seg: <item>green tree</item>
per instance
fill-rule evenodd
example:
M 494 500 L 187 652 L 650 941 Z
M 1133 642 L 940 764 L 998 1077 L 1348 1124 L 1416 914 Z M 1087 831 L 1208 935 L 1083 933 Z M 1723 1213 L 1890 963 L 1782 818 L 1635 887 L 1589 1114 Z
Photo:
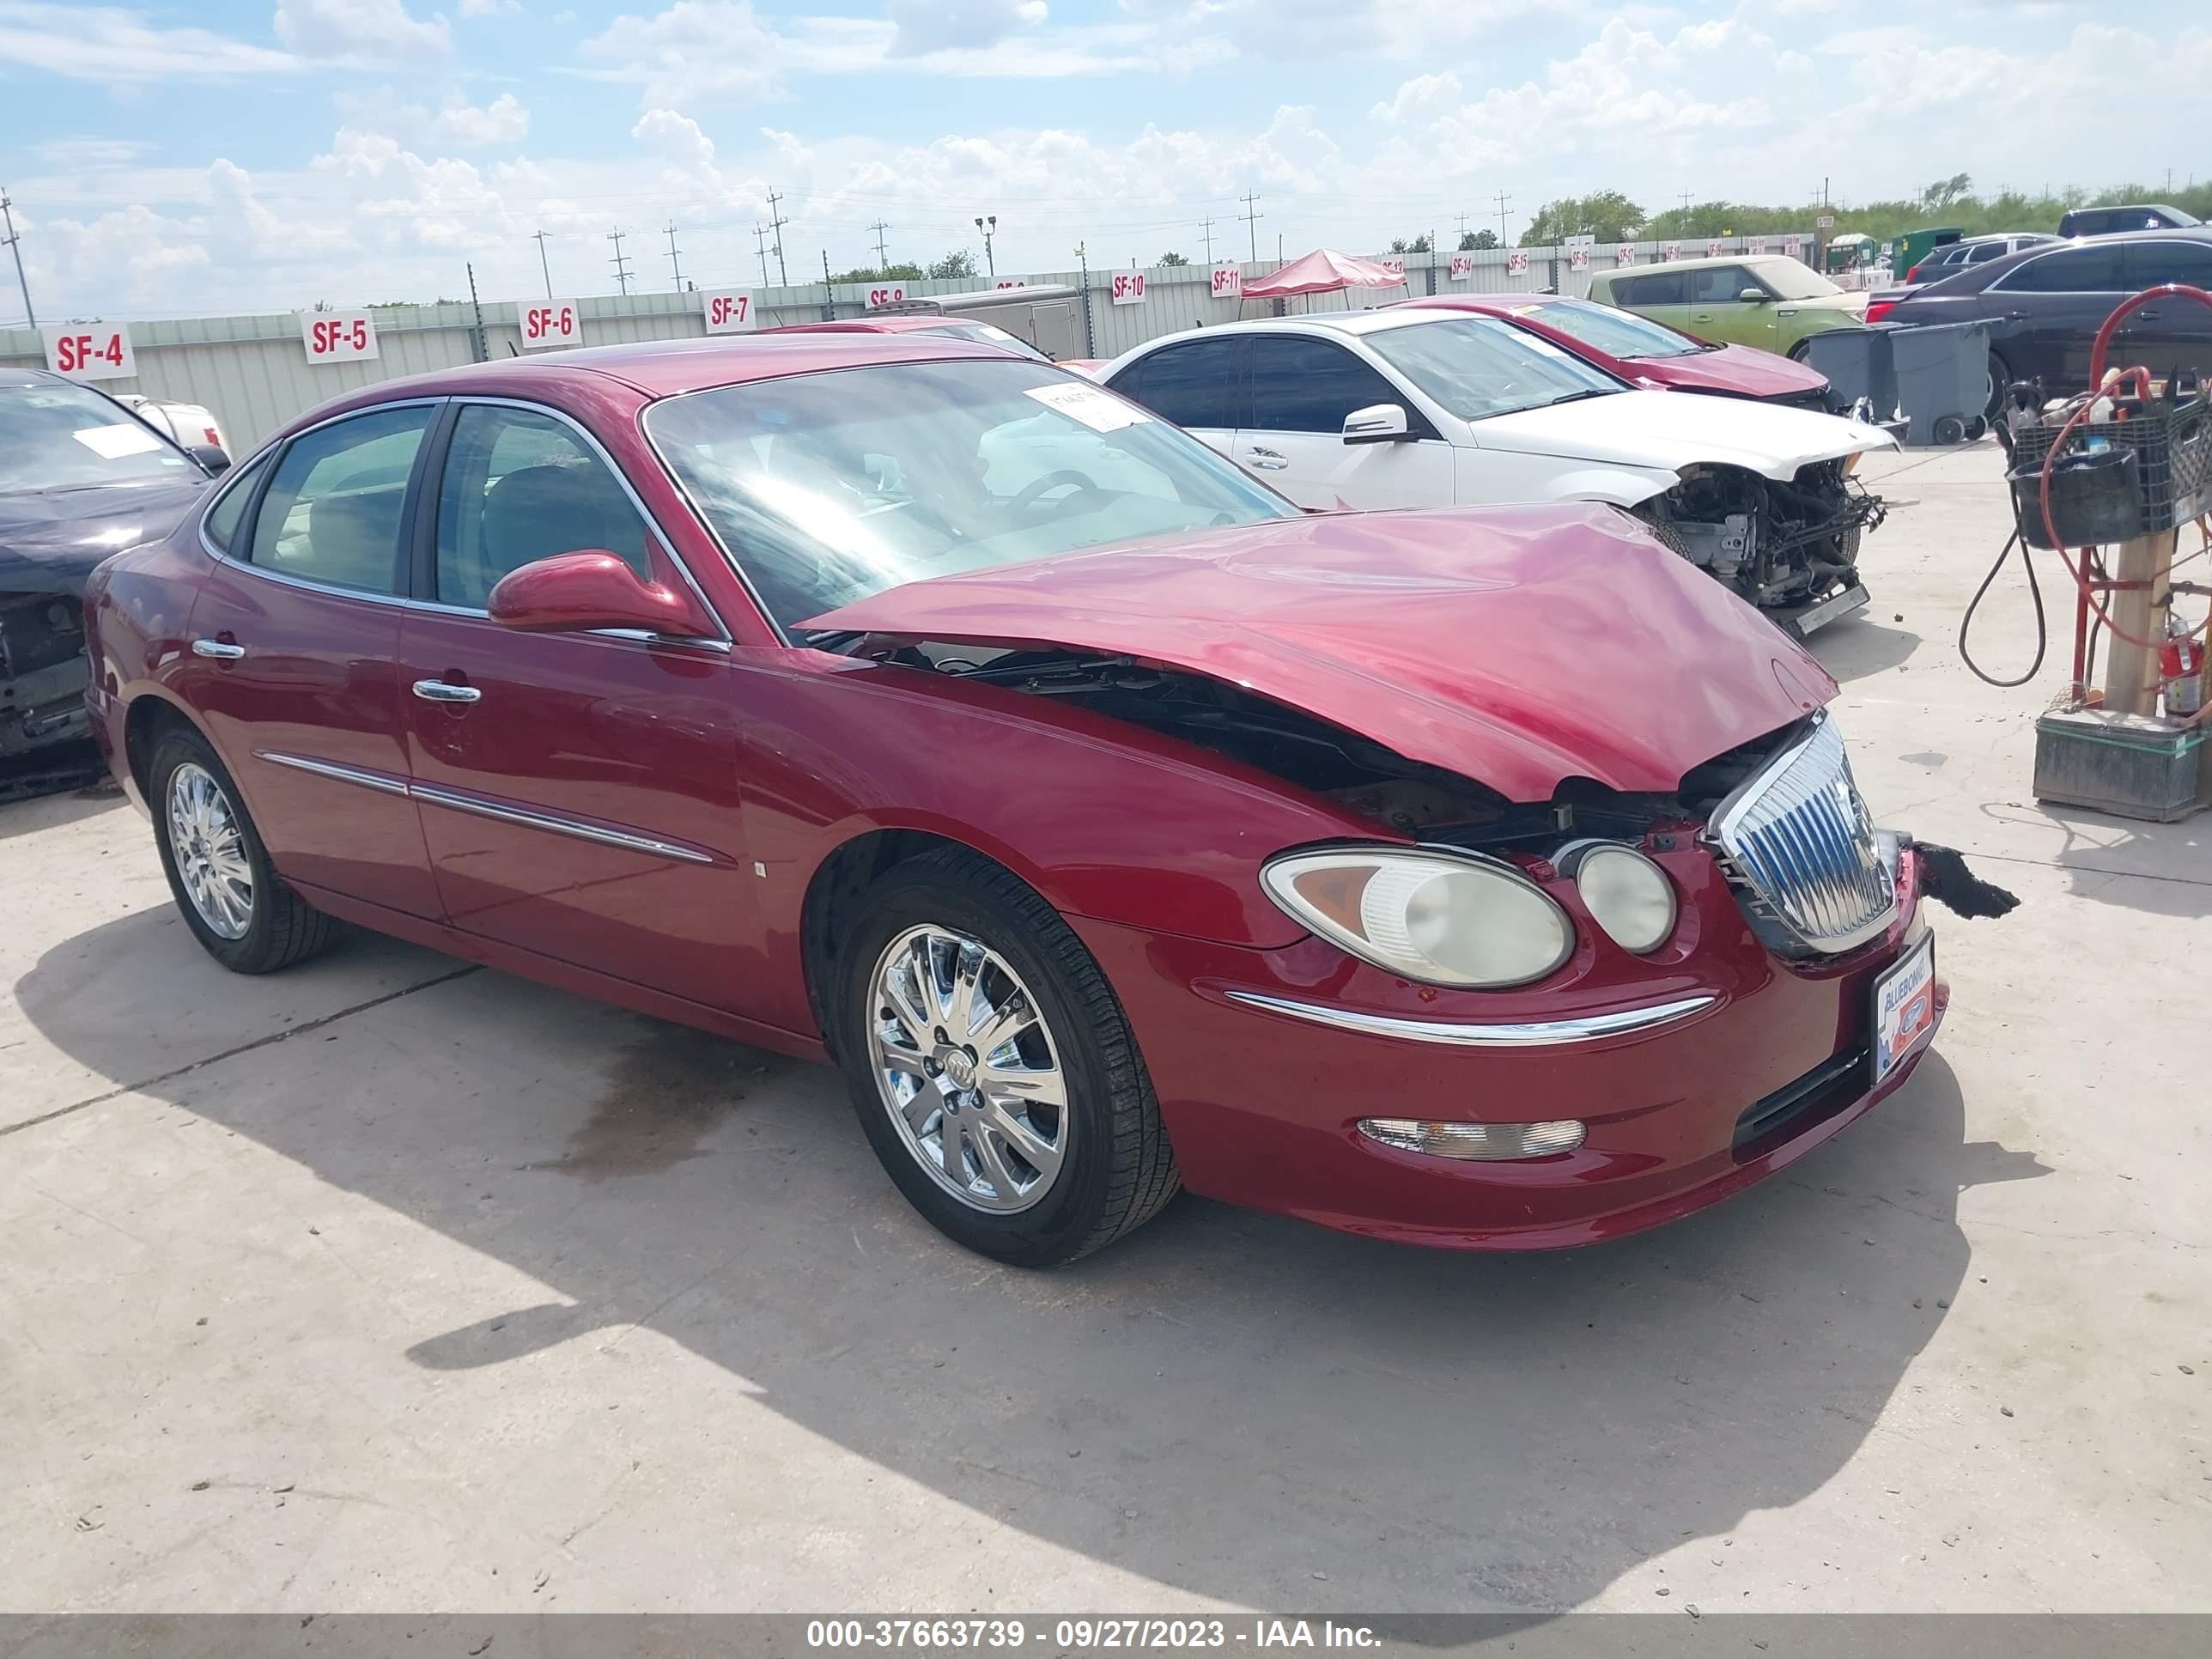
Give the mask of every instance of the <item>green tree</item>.
M 1601 241 L 1625 240 L 1627 229 L 1643 225 L 1645 216 L 1643 209 L 1620 191 L 1601 191 L 1582 198 L 1565 198 L 1545 204 L 1530 221 L 1520 240 L 1522 246 L 1556 246 L 1570 235 L 1593 234 Z
M 1394 239 L 1389 246 L 1389 252 L 1394 254 L 1425 253 L 1432 251 L 1432 240 L 1429 234 L 1424 234 L 1409 241 L 1403 238 Z
M 863 267 L 832 273 L 828 280 L 834 284 L 864 284 L 889 281 L 908 281 L 922 279 L 924 273 L 921 265 L 908 262 L 891 264 L 881 268 Z
M 1187 266 L 1190 262 L 1187 257 L 1179 252 L 1169 251 L 1159 256 L 1156 262 L 1157 266 L 1170 267 Z
M 1486 228 L 1481 230 L 1462 233 L 1458 247 L 1462 251 L 1476 251 L 1493 249 L 1499 246 L 1498 234 Z
M 932 264 L 927 268 L 926 276 L 935 279 L 975 278 L 979 273 L 973 254 L 965 250 L 953 250 Z

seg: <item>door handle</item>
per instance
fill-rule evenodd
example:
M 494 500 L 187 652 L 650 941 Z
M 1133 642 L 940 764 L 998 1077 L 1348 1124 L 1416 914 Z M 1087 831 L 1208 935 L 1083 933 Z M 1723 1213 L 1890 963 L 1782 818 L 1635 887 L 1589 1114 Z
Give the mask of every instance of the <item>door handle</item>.
M 1277 452 L 1263 447 L 1253 446 L 1248 449 L 1246 458 L 1248 464 L 1256 470 L 1279 470 L 1288 466 L 1288 459 Z
M 196 639 L 191 643 L 193 654 L 204 658 L 228 660 L 243 658 L 246 653 L 244 647 L 234 643 L 210 639 Z
M 417 698 L 434 702 L 453 704 L 471 704 L 480 701 L 483 694 L 480 689 L 436 679 L 422 679 L 413 683 L 412 692 Z

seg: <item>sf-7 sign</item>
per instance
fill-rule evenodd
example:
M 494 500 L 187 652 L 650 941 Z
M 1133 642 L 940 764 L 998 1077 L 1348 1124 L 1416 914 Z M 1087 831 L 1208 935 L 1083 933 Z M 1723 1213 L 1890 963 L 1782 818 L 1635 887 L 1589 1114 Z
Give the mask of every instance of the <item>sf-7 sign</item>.
M 701 296 L 705 331 L 710 335 L 750 331 L 757 325 L 753 295 L 749 291 L 706 291 Z

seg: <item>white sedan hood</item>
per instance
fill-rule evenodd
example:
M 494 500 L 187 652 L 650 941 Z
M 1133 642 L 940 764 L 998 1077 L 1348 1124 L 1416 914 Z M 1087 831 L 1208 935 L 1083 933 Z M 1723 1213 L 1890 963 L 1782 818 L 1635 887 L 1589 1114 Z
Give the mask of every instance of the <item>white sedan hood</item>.
M 1471 424 L 1475 444 L 1482 448 L 1673 471 L 1693 464 L 1729 464 L 1784 482 L 1808 464 L 1896 446 L 1893 439 L 1876 427 L 1824 414 L 1734 398 L 1682 392 L 1629 391 L 1476 421 Z

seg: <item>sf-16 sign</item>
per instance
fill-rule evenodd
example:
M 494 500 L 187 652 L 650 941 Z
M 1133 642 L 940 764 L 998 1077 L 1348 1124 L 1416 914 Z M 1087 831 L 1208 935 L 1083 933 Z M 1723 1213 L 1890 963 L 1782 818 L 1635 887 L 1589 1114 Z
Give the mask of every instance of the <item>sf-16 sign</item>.
M 581 345 L 580 320 L 574 301 L 550 301 L 526 303 L 520 306 L 521 343 L 525 349 L 553 349 Z

